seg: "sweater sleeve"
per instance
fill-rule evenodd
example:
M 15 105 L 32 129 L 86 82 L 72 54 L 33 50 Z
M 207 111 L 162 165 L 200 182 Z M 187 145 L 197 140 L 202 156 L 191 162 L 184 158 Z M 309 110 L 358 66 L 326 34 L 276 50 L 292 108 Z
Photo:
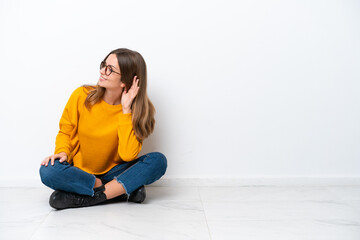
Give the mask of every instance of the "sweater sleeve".
M 66 105 L 60 120 L 59 125 L 59 131 L 56 137 L 55 146 L 55 154 L 62 152 L 66 153 L 68 157 L 68 161 L 71 162 L 72 158 L 71 153 L 77 140 L 77 129 L 79 116 L 78 107 L 79 94 L 82 90 L 81 87 L 75 90 L 71 95 Z
M 118 136 L 119 142 L 118 149 L 118 153 L 121 159 L 124 161 L 128 162 L 134 160 L 137 156 L 141 150 L 142 146 L 142 143 L 138 141 L 136 137 L 133 129 L 132 120 L 132 113 L 126 114 L 121 113 L 119 119 Z

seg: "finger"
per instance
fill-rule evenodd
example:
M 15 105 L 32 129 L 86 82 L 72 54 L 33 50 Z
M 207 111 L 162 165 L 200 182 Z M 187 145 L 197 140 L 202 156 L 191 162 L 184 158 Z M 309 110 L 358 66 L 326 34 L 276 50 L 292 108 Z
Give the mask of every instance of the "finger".
M 48 166 L 48 162 L 49 162 L 51 157 L 48 157 L 48 158 L 45 163 L 45 166 Z
M 134 92 L 134 97 L 136 97 L 140 88 L 141 87 L 137 87 Z
M 139 79 L 137 79 L 133 84 L 131 88 L 131 89 L 134 94 L 135 97 L 137 93 L 137 92 L 140 87 L 139 86 Z
M 134 77 L 133 86 L 137 87 L 139 82 L 139 78 L 138 80 L 137 76 Z
M 64 156 L 62 157 L 61 157 L 59 161 L 62 162 L 66 161 L 65 160 L 65 156 Z
M 136 77 L 137 76 L 134 76 L 133 81 L 130 88 L 127 90 L 133 89 L 134 84 Z
M 139 81 L 141 80 L 137 79 L 136 86 L 136 94 L 140 88 L 139 83 Z
M 51 159 L 51 165 L 54 165 L 54 160 L 56 155 L 53 155 Z

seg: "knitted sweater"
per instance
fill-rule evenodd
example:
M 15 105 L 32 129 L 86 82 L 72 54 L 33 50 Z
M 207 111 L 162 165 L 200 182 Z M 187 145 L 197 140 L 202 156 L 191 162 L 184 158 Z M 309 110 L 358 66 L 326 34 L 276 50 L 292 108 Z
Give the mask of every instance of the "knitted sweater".
M 68 153 L 68 162 L 81 169 L 91 174 L 97 175 L 106 173 L 113 167 L 120 163 L 134 160 L 137 156 L 141 149 L 142 145 L 137 139 L 134 133 L 132 122 L 132 114 L 123 114 L 121 104 L 117 105 L 111 105 L 102 100 L 94 105 L 90 111 L 85 107 L 84 102 L 88 93 L 85 87 L 78 87 L 71 95 L 62 114 L 59 125 L 60 129 L 57 135 L 55 145 L 55 154 L 62 152 Z

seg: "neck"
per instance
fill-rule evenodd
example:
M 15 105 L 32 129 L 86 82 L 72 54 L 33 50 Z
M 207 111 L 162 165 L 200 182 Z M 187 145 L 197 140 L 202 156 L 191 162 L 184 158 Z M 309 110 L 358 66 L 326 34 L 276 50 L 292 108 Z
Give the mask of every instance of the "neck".
M 117 90 L 110 89 L 112 90 L 106 89 L 103 98 L 103 100 L 109 104 L 114 105 L 122 104 L 121 103 L 121 101 L 122 89 L 115 89 Z

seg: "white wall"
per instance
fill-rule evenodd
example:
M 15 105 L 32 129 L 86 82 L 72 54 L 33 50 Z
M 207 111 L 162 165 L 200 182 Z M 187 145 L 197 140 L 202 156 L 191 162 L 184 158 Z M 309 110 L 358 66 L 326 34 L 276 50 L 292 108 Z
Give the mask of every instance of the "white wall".
M 53 152 L 60 116 L 72 90 L 85 83 L 96 83 L 99 75 L 99 62 L 113 49 L 124 47 L 139 51 L 147 61 L 149 78 L 149 95 L 157 109 L 155 133 L 146 141 L 142 153 L 161 150 L 168 158 L 167 178 L 205 178 L 328 177 L 360 177 L 360 48 L 360 2 L 355 0 L 313 1 L 260 1 L 116 1 L 52 1 L 0 0 L 0 34 L 1 103 L 0 134 L 1 157 L 0 179 L 3 185 L 38 179 L 38 169 L 43 158 Z

